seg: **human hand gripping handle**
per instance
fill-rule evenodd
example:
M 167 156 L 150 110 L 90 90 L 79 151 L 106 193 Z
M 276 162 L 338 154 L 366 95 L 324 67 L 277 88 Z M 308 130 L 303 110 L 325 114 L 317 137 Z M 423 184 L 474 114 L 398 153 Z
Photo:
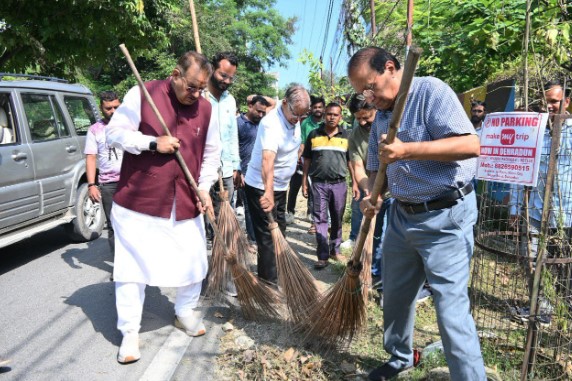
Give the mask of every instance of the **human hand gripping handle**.
M 410 50 L 406 60 L 399 89 L 397 94 L 391 119 L 389 125 L 389 130 L 385 140 L 387 144 L 391 144 L 394 140 L 397 134 L 402 117 L 407 97 L 413 78 L 414 73 L 422 50 L 413 46 Z M 366 237 L 370 227 L 372 217 L 369 217 L 366 210 L 364 221 L 360 230 L 359 236 L 353 251 L 354 255 L 353 261 L 359 260 L 365 243 Z M 382 190 L 385 185 L 387 164 L 382 161 L 376 176 L 369 200 L 375 200 L 376 204 Z M 374 210 L 375 206 L 368 201 L 368 209 Z
M 199 208 L 205 210 L 206 210 L 206 216 L 213 227 L 213 231 L 218 235 L 219 234 L 218 227 L 215 222 L 214 214 L 212 211 L 212 207 L 208 209 L 208 205 L 211 204 L 210 199 L 207 201 L 204 194 L 205 192 L 200 191 L 181 154 L 178 150 L 174 150 L 174 153 L 186 177 L 198 198 L 200 203 Z M 168 137 L 173 138 L 164 120 L 149 93 L 145 87 L 137 69 L 127 49 L 123 43 L 119 47 L 125 56 L 142 92 L 154 113 L 157 117 L 162 128 L 167 138 Z M 157 140 L 158 151 L 159 149 L 159 140 L 166 137 L 159 137 Z
M 157 152 L 164 154 L 173 154 L 178 150 L 180 146 L 180 142 L 178 138 L 170 136 L 161 136 L 156 139 L 157 147 Z

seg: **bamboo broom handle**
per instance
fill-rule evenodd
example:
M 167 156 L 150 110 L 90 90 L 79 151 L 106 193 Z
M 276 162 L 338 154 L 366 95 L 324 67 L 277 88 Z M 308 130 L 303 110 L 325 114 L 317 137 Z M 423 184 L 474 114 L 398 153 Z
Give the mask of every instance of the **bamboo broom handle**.
M 189 0 L 189 3 L 192 20 L 193 31 L 196 48 L 197 52 L 202 54 L 202 50 L 201 48 L 199 34 L 198 27 L 195 10 L 194 4 L 194 0 Z
M 407 97 L 417 64 L 422 50 L 419 48 L 411 48 L 407 57 L 399 89 L 397 94 L 386 140 L 389 145 L 393 142 L 397 134 L 401 121 Z M 365 217 L 364 221 L 361 228 L 356 245 L 353 252 L 354 254 L 353 258 L 354 262 L 361 260 L 361 255 L 365 241 L 371 225 L 371 218 Z M 372 203 L 375 205 L 380 194 L 385 184 L 387 164 L 382 162 L 377 173 L 371 194 Z
M 148 92 L 132 59 L 127 49 L 123 43 L 119 46 L 127 60 L 132 71 L 136 78 L 140 88 L 153 111 L 157 117 L 166 136 L 172 136 L 153 100 Z M 205 205 L 205 200 L 199 191 L 198 187 L 183 158 L 181 153 L 177 150 L 175 151 L 175 155 L 186 177 L 202 205 Z M 213 226 L 213 230 L 218 234 L 218 227 L 216 226 L 215 219 L 212 209 L 208 209 L 206 214 L 209 221 Z

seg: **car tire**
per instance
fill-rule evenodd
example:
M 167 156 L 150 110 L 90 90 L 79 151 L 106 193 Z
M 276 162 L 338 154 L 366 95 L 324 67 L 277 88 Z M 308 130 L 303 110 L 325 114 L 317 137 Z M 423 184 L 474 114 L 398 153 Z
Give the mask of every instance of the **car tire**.
M 98 238 L 102 233 L 105 221 L 105 217 L 101 203 L 94 202 L 89 198 L 88 185 L 85 183 L 78 188 L 74 207 L 75 219 L 66 225 L 66 229 L 67 233 L 72 240 L 76 242 L 87 242 Z

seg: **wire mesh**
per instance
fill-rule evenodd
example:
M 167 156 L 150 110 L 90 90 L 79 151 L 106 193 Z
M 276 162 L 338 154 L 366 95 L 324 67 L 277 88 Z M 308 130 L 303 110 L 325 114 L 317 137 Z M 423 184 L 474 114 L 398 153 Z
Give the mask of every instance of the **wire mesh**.
M 572 379 L 572 252 L 571 248 L 572 212 L 572 118 L 564 119 L 562 125 L 557 118 L 553 128 L 547 129 L 541 154 L 541 162 L 537 187 L 524 187 L 511 184 L 478 181 L 479 218 L 475 230 L 476 249 L 473 264 L 470 295 L 473 315 L 479 331 L 484 359 L 487 366 L 495 368 L 500 372 L 505 380 L 557 380 Z

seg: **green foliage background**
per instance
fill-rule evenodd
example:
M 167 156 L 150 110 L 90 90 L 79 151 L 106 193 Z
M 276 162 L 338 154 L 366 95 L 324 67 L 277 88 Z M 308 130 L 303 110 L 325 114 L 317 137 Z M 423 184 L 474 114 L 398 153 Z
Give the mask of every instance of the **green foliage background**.
M 41 0 L 32 2 L 28 0 L 4 0 L 0 6 L 0 67 L 7 72 L 20 72 L 60 77 L 85 84 L 95 92 L 112 88 L 122 94 L 137 83 L 117 45 L 126 44 L 144 80 L 166 78 L 174 68 L 177 58 L 186 51 L 195 49 L 188 0 Z M 209 58 L 219 51 L 234 51 L 239 57 L 238 79 L 231 90 L 240 104 L 248 95 L 254 93 L 274 96 L 273 79 L 264 70 L 274 64 L 283 64 L 290 56 L 288 48 L 295 30 L 296 18 L 283 18 L 274 8 L 275 0 L 200 0 L 195 2 L 203 53 Z
M 539 86 L 545 79 L 557 76 L 569 75 L 572 68 L 572 47 L 570 36 L 572 17 L 572 2 L 564 0 L 532 0 L 531 5 L 531 25 L 528 51 L 524 52 L 526 9 L 526 0 L 421 0 L 414 3 L 413 44 L 424 49 L 416 75 L 430 75 L 438 77 L 452 86 L 459 93 L 499 79 L 517 77 L 517 84 L 522 85 L 524 60 L 528 60 L 530 77 L 534 86 Z M 375 13 L 378 32 L 374 39 L 369 35 L 371 14 L 369 0 L 344 0 L 345 20 L 344 33 L 350 52 L 364 46 L 375 45 L 383 47 L 403 59 L 405 48 L 407 0 L 376 0 Z

